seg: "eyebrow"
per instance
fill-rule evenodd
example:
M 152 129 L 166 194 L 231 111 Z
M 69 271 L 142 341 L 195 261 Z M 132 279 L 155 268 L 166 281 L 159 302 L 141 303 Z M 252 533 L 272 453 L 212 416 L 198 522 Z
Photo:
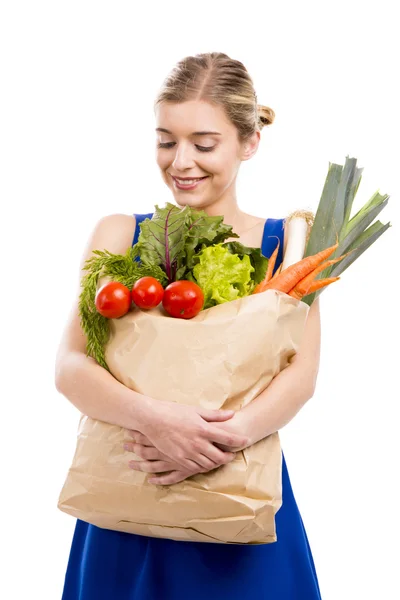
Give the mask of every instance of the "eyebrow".
M 207 135 L 221 135 L 221 133 L 213 131 L 196 131 L 198 132 L 194 132 L 190 135 L 198 136 Z M 156 131 L 165 133 L 172 134 L 172 132 L 164 128 L 156 128 Z

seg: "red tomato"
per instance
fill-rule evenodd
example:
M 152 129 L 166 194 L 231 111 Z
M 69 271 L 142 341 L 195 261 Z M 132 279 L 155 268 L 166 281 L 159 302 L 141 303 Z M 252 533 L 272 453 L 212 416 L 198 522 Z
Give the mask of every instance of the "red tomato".
M 144 309 L 150 309 L 156 307 L 162 300 L 164 293 L 164 288 L 158 280 L 150 276 L 146 276 L 137 280 L 132 289 L 131 295 L 132 299 L 139 308 Z
M 95 305 L 98 312 L 103 316 L 109 318 L 118 318 L 126 314 L 129 310 L 131 306 L 131 293 L 129 288 L 120 283 L 115 281 L 111 281 L 102 286 L 97 292 L 95 298 Z
M 179 318 L 189 319 L 197 315 L 204 305 L 204 295 L 202 289 L 194 282 L 186 280 L 179 280 L 170 284 L 165 288 L 163 300 L 163 307 L 171 316 Z

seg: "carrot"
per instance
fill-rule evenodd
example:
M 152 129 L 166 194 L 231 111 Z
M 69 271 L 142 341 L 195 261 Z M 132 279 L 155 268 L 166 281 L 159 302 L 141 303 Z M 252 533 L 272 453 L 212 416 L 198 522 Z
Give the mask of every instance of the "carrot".
M 304 296 L 308 293 L 308 289 L 313 282 L 316 276 L 330 266 L 340 261 L 350 253 L 347 253 L 339 257 L 325 262 L 324 262 L 319 265 L 310 273 L 297 283 L 294 288 L 299 295 Z
M 300 300 L 305 296 L 331 284 L 332 283 L 340 279 L 340 277 L 333 277 L 329 278 L 325 278 L 310 282 L 309 283 L 307 288 L 303 287 L 302 291 L 298 289 L 298 286 L 294 287 L 288 294 L 290 296 Z
M 295 288 L 294 288 L 287 294 L 292 297 L 293 297 L 298 300 L 300 300 L 302 299 L 302 295 L 297 292 Z
M 263 281 L 264 282 L 266 283 L 272 279 L 272 277 L 273 271 L 275 266 L 278 253 L 280 244 L 280 241 L 278 237 L 278 243 L 276 248 L 272 254 L 269 260 L 267 270 L 265 277 Z
M 326 249 L 321 251 L 314 255 L 309 256 L 286 268 L 277 277 L 265 284 L 256 286 L 253 293 L 257 293 L 265 291 L 269 289 L 273 289 L 287 293 L 295 287 L 298 283 L 300 281 L 310 273 L 321 263 L 327 259 L 337 248 L 339 244 L 338 239 L 336 244 Z
M 339 275 L 338 277 L 334 277 L 322 279 L 317 280 L 313 282 L 308 290 L 307 294 L 313 293 L 314 292 L 340 279 Z
M 280 273 L 282 269 L 283 262 L 282 262 L 275 272 L 275 273 L 272 277 L 270 281 L 274 280 Z
M 269 259 L 266 273 L 264 278 L 254 289 L 253 293 L 258 293 L 258 288 L 261 292 L 263 287 L 263 286 L 269 282 L 272 278 L 272 274 L 275 266 L 278 253 L 279 249 L 280 241 L 278 237 L 278 243 L 276 248 L 272 254 Z

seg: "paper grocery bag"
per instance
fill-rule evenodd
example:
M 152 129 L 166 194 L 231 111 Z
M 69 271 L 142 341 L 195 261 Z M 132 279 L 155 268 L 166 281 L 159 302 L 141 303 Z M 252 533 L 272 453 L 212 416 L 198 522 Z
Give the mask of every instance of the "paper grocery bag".
M 123 449 L 123 442 L 132 440 L 125 429 L 82 416 L 79 427 L 76 451 L 59 499 L 58 507 L 65 512 L 100 527 L 143 535 L 179 540 L 220 543 L 257 544 L 276 542 L 275 514 L 282 504 L 281 471 L 282 452 L 277 432 L 238 453 L 234 461 L 211 472 L 196 475 L 178 484 L 163 487 L 147 483 L 148 474 L 132 470 L 127 466 L 129 461 L 138 457 Z M 127 387 L 154 398 L 213 409 L 239 409 L 250 402 L 264 390 L 275 376 L 288 365 L 299 347 L 309 308 L 307 304 L 277 290 L 268 290 L 201 311 L 196 317 L 188 320 L 169 317 L 160 307 L 146 312 L 136 308 L 123 317 L 110 320 L 111 334 L 106 347 L 105 357 L 112 374 Z

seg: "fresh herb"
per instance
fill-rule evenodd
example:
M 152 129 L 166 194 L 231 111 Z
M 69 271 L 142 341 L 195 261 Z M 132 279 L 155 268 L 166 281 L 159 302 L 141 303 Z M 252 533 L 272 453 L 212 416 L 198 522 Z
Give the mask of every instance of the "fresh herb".
M 92 357 L 103 367 L 109 371 L 105 358 L 104 349 L 109 339 L 110 331 L 109 320 L 98 313 L 95 306 L 95 298 L 100 277 L 110 277 L 111 280 L 119 282 L 131 289 L 136 281 L 143 276 L 151 276 L 155 278 L 164 286 L 167 282 L 167 278 L 163 270 L 158 265 L 144 265 L 134 260 L 137 255 L 137 248 L 133 247 L 128 249 L 125 255 L 113 254 L 106 250 L 93 250 L 94 255 L 87 259 L 83 268 L 89 272 L 82 277 L 81 284 L 82 289 L 79 299 L 79 312 L 82 328 L 87 338 L 87 355 Z

